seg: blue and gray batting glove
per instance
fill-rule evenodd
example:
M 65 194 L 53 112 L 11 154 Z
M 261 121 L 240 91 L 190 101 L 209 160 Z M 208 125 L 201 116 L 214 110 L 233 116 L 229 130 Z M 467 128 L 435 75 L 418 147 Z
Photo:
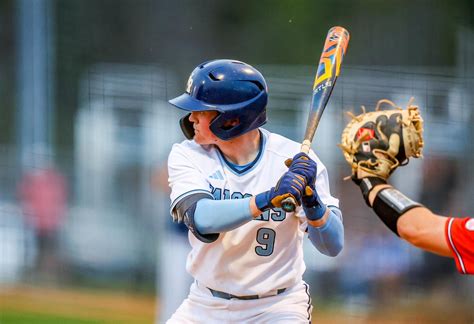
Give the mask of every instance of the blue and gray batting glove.
M 293 197 L 299 206 L 301 204 L 301 200 L 306 186 L 306 182 L 304 177 L 296 173 L 289 170 L 283 174 L 277 183 L 276 186 L 265 192 L 258 194 L 255 198 L 256 204 L 259 210 L 264 211 L 270 208 L 281 208 L 281 202 L 285 199 L 289 197 Z
M 302 203 L 305 211 L 306 217 L 310 220 L 318 220 L 322 218 L 326 212 L 327 207 L 321 200 L 314 187 L 310 186 L 306 186 L 304 194 L 302 198 Z
M 306 184 L 314 188 L 317 172 L 317 166 L 316 162 L 309 157 L 306 153 L 301 152 L 297 154 L 291 159 L 286 160 L 285 163 L 289 168 L 289 170 L 304 177 Z

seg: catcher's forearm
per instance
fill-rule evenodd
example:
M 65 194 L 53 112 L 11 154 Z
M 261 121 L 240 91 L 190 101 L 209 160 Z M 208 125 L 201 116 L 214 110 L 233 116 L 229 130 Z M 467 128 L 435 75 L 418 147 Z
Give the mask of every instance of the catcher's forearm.
M 426 208 L 420 205 L 416 208 L 413 208 L 401 214 L 396 223 L 399 236 L 414 245 L 425 250 L 444 256 L 453 257 L 453 251 L 449 248 L 448 244 L 444 238 L 445 225 L 448 218 L 436 215 Z M 369 200 L 372 205 L 377 195 L 382 189 L 391 187 L 389 184 L 375 186 L 369 196 Z
M 397 223 L 400 217 L 408 211 L 416 207 L 420 207 L 422 205 L 410 199 L 396 189 L 376 178 L 363 178 L 359 185 L 364 196 L 364 197 L 369 205 L 386 226 L 390 229 L 398 236 L 400 236 L 398 230 Z
M 370 193 L 368 197 L 369 202 L 369 206 L 372 207 L 373 205 L 373 203 L 377 195 L 383 188 L 388 188 L 392 186 L 388 184 L 379 184 L 381 185 L 376 185 Z
M 446 225 L 449 218 L 433 214 L 429 209 L 423 207 L 419 207 L 410 210 L 403 214 L 399 219 L 397 223 L 397 227 L 401 237 L 415 246 L 424 250 L 438 254 L 443 256 L 454 257 L 454 252 L 450 247 L 445 235 Z

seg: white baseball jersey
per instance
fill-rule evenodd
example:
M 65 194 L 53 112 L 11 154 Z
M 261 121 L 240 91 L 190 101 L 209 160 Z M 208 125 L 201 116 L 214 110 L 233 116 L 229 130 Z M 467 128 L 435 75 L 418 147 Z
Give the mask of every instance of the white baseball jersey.
M 263 295 L 271 291 L 292 286 L 301 281 L 305 269 L 302 246 L 303 236 L 306 229 L 306 220 L 303 210 L 300 206 L 294 213 L 286 213 L 280 209 L 268 210 L 255 219 L 233 230 L 220 234 L 216 241 L 209 243 L 202 242 L 189 231 L 189 239 L 192 249 L 187 260 L 187 271 L 201 284 L 213 289 L 239 296 L 254 295 Z M 299 152 L 300 144 L 260 128 L 263 139 L 260 152 L 255 161 L 246 169 L 239 172 L 228 163 L 214 145 L 202 146 L 188 140 L 174 145 L 170 153 L 168 163 L 171 192 L 171 212 L 181 199 L 196 193 L 207 193 L 215 199 L 236 199 L 252 196 L 268 190 L 275 185 L 283 173 L 287 171 L 284 161 Z M 326 205 L 338 207 L 339 201 L 330 194 L 327 169 L 312 151 L 310 155 L 318 165 L 316 188 L 321 199 Z

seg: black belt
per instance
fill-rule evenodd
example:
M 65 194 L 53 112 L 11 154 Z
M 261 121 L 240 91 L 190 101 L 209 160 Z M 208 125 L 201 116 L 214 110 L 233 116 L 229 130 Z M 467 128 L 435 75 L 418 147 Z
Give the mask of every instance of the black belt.
M 280 294 L 286 291 L 286 288 L 282 288 L 277 290 L 276 294 L 272 295 L 256 295 L 238 296 L 228 293 L 220 291 L 215 290 L 210 288 L 208 288 L 213 296 L 219 298 L 225 299 L 228 300 L 235 298 L 235 299 L 244 300 L 251 300 L 258 299 L 266 297 L 275 296 Z

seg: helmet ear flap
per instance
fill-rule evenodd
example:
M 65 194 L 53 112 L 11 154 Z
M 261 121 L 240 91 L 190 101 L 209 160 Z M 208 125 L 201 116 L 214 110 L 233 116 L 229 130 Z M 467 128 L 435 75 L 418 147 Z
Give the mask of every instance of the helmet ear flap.
M 179 123 L 183 133 L 188 140 L 192 140 L 195 134 L 194 128 L 193 126 L 193 122 L 190 121 L 189 118 L 191 114 L 191 112 L 180 119 Z

